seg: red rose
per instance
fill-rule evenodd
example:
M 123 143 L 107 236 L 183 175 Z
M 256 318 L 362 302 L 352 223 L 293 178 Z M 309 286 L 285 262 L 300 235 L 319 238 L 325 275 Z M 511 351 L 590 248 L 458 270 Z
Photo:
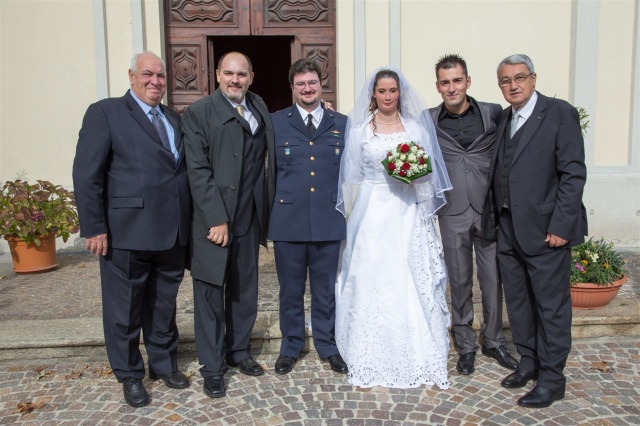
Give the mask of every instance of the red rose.
M 424 157 L 419 157 L 418 160 L 419 164 L 423 165 L 425 162 Z
M 406 176 L 406 172 L 404 170 L 400 170 L 399 173 L 399 175 L 403 177 Z
M 387 155 L 388 157 L 392 156 L 392 153 L 390 152 L 389 151 Z
M 411 165 L 407 162 L 406 162 L 402 164 L 402 169 L 405 170 L 409 170 L 411 167 Z
M 395 170 L 396 167 L 394 163 L 388 163 L 388 169 L 392 171 Z
M 407 144 L 402 144 L 400 150 L 401 148 L 401 152 L 404 153 L 408 152 L 410 150 L 410 146 Z

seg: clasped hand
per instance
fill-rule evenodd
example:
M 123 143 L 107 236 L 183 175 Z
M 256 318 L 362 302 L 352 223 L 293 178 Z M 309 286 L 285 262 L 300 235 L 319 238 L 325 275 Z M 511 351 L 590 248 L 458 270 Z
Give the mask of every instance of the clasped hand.
M 547 233 L 546 236 L 545 243 L 547 243 L 549 247 L 553 248 L 558 247 L 564 246 L 569 241 L 553 234 Z
M 217 245 L 221 247 L 225 247 L 228 245 L 229 241 L 228 225 L 226 221 L 223 224 L 216 226 L 210 228 L 207 234 L 207 238 L 212 242 Z

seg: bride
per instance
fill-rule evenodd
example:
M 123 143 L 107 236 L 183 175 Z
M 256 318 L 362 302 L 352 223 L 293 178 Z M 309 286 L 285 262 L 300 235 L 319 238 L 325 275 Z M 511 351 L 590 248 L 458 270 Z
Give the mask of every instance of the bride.
M 445 203 L 444 194 L 451 187 L 436 137 L 433 124 L 420 97 L 400 72 L 389 68 L 382 68 L 370 75 L 353 111 L 349 115 L 346 146 L 341 163 L 339 192 L 337 208 L 347 217 L 347 238 L 342 250 L 336 285 L 336 339 L 338 348 L 349 368 L 349 383 L 362 387 L 382 386 L 396 388 L 409 388 L 435 384 L 443 390 L 449 387 L 447 363 L 449 347 L 448 327 L 450 323 L 445 297 L 446 275 L 440 238 L 434 227 L 434 213 Z M 431 160 L 433 173 L 407 184 L 389 176 L 381 162 L 390 150 L 411 140 L 425 149 Z

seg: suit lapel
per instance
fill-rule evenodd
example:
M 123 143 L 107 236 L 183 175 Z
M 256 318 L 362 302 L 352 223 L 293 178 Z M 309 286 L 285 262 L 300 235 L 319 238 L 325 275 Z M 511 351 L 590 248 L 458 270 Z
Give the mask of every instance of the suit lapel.
M 149 135 L 157 144 L 164 148 L 160 139 L 151 121 L 147 118 L 142 109 L 128 92 L 125 96 L 125 100 L 128 107 L 132 116 L 138 123 Z
M 309 133 L 307 128 L 295 103 L 291 107 L 287 116 L 291 125 L 300 132 L 307 137 L 309 137 Z
M 222 124 L 223 124 L 236 119 L 239 125 L 247 120 L 240 120 L 239 115 L 224 96 L 218 88 L 210 97 L 214 109 Z M 243 149 L 244 138 L 240 127 L 232 126 L 228 126 L 229 132 L 229 139 L 236 149 L 240 150 L 241 153 Z M 237 130 L 238 134 L 234 134 Z
M 533 136 L 541 124 L 545 116 L 546 104 L 546 99 L 538 92 L 538 98 L 532 113 L 525 124 L 521 138 L 514 154 L 512 164 L 516 162 L 519 156 L 523 151 L 526 146 L 531 140 Z
M 490 177 L 489 181 L 492 181 L 499 153 L 502 151 L 502 146 L 504 143 L 504 139 L 505 131 L 509 115 L 510 107 L 506 107 L 502 112 L 499 120 L 498 127 L 496 135 L 496 142 L 494 147 L 492 165 L 490 172 Z
M 478 138 L 470 144 L 467 150 L 473 149 L 480 141 L 484 140 L 485 136 L 486 135 L 491 124 L 490 121 L 491 113 L 490 106 L 476 102 L 480 113 L 484 130 L 482 134 L 478 136 Z
M 459 151 L 464 151 L 464 149 L 456 140 L 443 130 L 439 126 L 439 117 L 444 107 L 442 102 L 440 105 L 430 112 L 435 129 L 436 127 L 436 132 L 439 139 L 444 141 L 451 145 L 455 149 Z
M 335 122 L 334 117 L 331 111 L 325 109 L 323 115 L 322 121 L 320 122 L 319 126 L 316 131 L 316 136 L 320 135 L 325 132 L 334 127 L 335 126 Z

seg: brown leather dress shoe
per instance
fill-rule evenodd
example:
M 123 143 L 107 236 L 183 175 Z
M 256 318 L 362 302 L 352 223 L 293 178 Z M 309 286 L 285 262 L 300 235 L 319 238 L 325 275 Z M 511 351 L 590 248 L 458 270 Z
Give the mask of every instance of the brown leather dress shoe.
M 178 370 L 167 374 L 158 374 L 150 369 L 149 374 L 150 379 L 155 380 L 161 379 L 167 387 L 178 389 L 183 389 L 189 387 L 190 383 L 187 377 L 183 373 Z
M 556 390 L 547 389 L 539 386 L 536 386 L 517 401 L 518 405 L 530 408 L 541 408 L 548 407 L 555 401 L 564 399 L 565 390 L 564 386 Z
M 149 396 L 144 387 L 141 380 L 133 377 L 126 377 L 122 383 L 123 387 L 124 398 L 127 403 L 131 406 L 136 407 L 141 407 L 147 405 L 149 402 Z
M 503 367 L 508 369 L 515 370 L 519 367 L 519 363 L 513 358 L 507 350 L 504 345 L 494 348 L 489 349 L 482 345 L 482 354 L 486 356 L 491 357 L 498 361 L 499 365 Z
M 538 373 L 525 370 L 521 368 L 519 368 L 501 381 L 501 386 L 507 388 L 519 388 L 523 387 L 531 380 L 537 380 L 538 376 Z
M 338 373 L 343 374 L 348 373 L 348 367 L 346 363 L 342 358 L 340 354 L 336 354 L 326 358 L 322 359 L 322 361 L 328 361 L 330 365 L 332 370 Z

